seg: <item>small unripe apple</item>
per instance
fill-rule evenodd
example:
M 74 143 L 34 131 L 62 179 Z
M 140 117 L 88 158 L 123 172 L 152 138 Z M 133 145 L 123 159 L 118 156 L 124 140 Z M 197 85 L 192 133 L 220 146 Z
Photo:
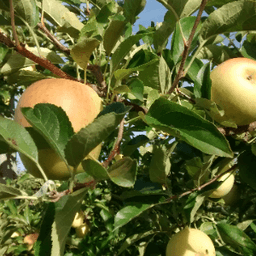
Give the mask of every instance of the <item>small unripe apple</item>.
M 220 198 L 228 194 L 231 190 L 234 184 L 235 178 L 234 174 L 231 174 L 230 171 L 219 178 L 218 181 L 223 181 L 221 185 L 215 190 L 212 193 L 209 197 L 214 198 Z
M 72 225 L 73 228 L 76 228 L 82 226 L 84 221 L 84 216 L 85 218 L 83 211 L 79 211 L 81 212 L 77 212 L 74 218 Z
M 166 255 L 167 256 L 201 256 L 214 256 L 216 255 L 215 250 L 215 248 L 212 241 L 209 236 L 207 236 L 204 232 L 197 229 L 186 227 L 186 228 L 176 234 L 172 236 L 167 246 Z
M 123 156 L 122 154 L 119 154 L 114 157 L 116 161 L 120 160 L 124 157 Z
M 29 250 L 31 250 L 32 249 L 34 244 L 38 238 L 39 234 L 38 233 L 34 233 L 32 234 L 26 235 L 24 239 L 24 244 L 26 244 L 28 249 Z
M 76 228 L 76 234 L 78 238 L 82 238 L 86 236 L 87 233 L 89 233 L 90 229 L 89 225 L 86 223 L 85 223 L 79 227 Z
M 256 99 L 256 61 L 251 59 L 243 58 L 234 58 L 226 61 L 221 64 L 214 69 L 211 73 L 210 77 L 212 81 L 211 94 L 211 99 L 224 109 L 225 113 L 223 117 L 217 116 L 212 117 L 217 120 L 215 121 L 221 122 L 227 120 L 235 122 L 238 126 L 242 125 L 246 125 L 252 122 L 256 121 L 256 109 L 255 105 Z

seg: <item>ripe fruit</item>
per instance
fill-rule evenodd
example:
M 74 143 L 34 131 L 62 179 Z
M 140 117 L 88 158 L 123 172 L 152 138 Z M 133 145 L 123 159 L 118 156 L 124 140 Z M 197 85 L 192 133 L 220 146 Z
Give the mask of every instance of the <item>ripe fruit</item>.
M 93 121 L 102 109 L 101 99 L 94 90 L 87 85 L 81 84 L 81 83 L 65 79 L 44 79 L 34 83 L 27 88 L 20 99 L 15 112 L 15 120 L 23 126 L 28 128 L 30 125 L 26 120 L 22 114 L 20 108 L 25 107 L 33 107 L 38 103 L 50 103 L 63 108 L 69 118 L 75 132 L 77 132 L 84 127 Z M 65 164 L 52 149 L 39 150 L 39 162 L 49 179 L 67 180 L 70 176 L 69 172 Z M 32 161 L 23 155 L 21 155 L 21 160 L 29 172 L 36 177 L 42 177 L 38 169 Z M 93 149 L 90 153 L 93 157 L 97 159 L 100 153 L 101 147 L 100 145 Z M 77 168 L 77 172 L 84 172 L 81 165 Z
M 213 191 L 213 193 L 208 197 L 215 198 L 220 198 L 228 194 L 231 190 L 234 184 L 235 178 L 234 174 L 226 173 L 217 180 L 220 181 L 224 181 L 217 189 Z
M 197 229 L 187 227 L 181 231 L 173 236 L 170 240 L 167 246 L 166 255 L 167 256 L 214 256 L 216 255 L 214 246 L 212 240 L 203 232 Z
M 90 229 L 88 224 L 86 223 L 85 223 L 79 227 L 76 228 L 76 234 L 78 238 L 83 238 L 88 232 L 89 234 Z
M 84 219 L 84 214 L 81 210 L 80 212 L 77 212 L 74 218 L 72 225 L 73 228 L 77 228 L 83 225 Z
M 256 73 L 256 61 L 250 59 L 244 58 L 233 58 L 235 59 L 230 59 L 224 62 L 218 66 L 212 71 L 210 76 L 212 81 L 211 96 L 212 100 L 224 109 L 225 113 L 224 117 L 216 116 L 212 118 L 216 119 L 219 122 L 223 121 L 228 119 L 234 121 L 238 125 L 246 125 L 252 122 L 256 121 L 256 109 L 255 105 L 256 97 L 256 89 L 255 85 Z
M 39 235 L 38 233 L 34 233 L 32 234 L 26 235 L 24 239 L 24 244 L 28 244 L 27 245 L 28 250 L 30 250 L 34 247 L 33 246 L 37 239 Z

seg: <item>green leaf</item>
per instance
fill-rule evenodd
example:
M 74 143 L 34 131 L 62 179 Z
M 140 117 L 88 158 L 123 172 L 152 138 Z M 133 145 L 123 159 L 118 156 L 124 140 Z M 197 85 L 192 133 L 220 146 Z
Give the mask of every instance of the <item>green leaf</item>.
M 179 23 L 176 23 L 176 27 L 172 37 L 171 48 L 171 55 L 173 60 L 175 64 L 177 64 L 184 50 L 184 40 L 187 41 L 189 37 L 195 22 L 196 18 L 197 17 L 185 17 L 180 20 Z M 198 30 L 197 31 L 193 40 L 196 41 L 198 37 Z M 200 29 L 200 27 L 199 25 L 197 29 Z M 189 48 L 192 50 L 193 48 L 194 47 Z M 182 32 L 181 30 L 182 28 Z
M 194 82 L 194 93 L 196 98 L 205 98 L 210 100 L 211 98 L 211 84 L 210 73 L 211 71 L 209 62 L 202 67 L 198 73 L 195 81 Z
M 126 156 L 131 156 L 136 149 L 145 144 L 149 142 L 149 138 L 147 136 L 143 135 L 139 135 L 137 136 L 128 142 L 123 148 L 123 154 Z
M 251 151 L 251 149 L 248 149 L 242 153 L 238 158 L 239 174 L 241 178 L 242 181 L 248 184 L 254 189 L 256 189 L 256 172 L 251 171 L 254 170 L 256 162 L 256 157 Z
M 83 27 L 84 25 L 74 13 L 70 12 L 68 8 L 63 5 L 61 1 L 57 0 L 44 0 L 44 7 L 43 5 L 45 16 L 50 22 L 56 26 L 62 28 L 60 27 L 66 26 L 66 28 L 68 23 L 70 25 L 69 26 L 73 28 L 71 36 L 73 36 L 77 37 L 80 31 Z M 41 9 L 41 1 L 37 0 L 37 4 Z M 75 30 L 75 35 L 74 33 Z
M 64 253 L 65 246 L 67 237 L 69 233 L 73 220 L 75 216 L 76 212 L 78 212 L 80 208 L 84 198 L 87 193 L 89 188 L 84 188 L 73 192 L 73 193 L 63 197 L 55 204 L 55 214 L 54 221 L 52 227 L 51 233 L 52 245 L 51 255 L 62 256 Z
M 65 149 L 66 160 L 67 159 L 70 166 L 76 166 L 88 155 L 90 151 L 98 145 L 110 135 L 114 131 L 130 108 L 126 108 L 122 103 L 115 103 L 106 107 L 99 115 L 94 121 L 94 122 L 83 128 L 71 138 Z
M 132 46 L 138 42 L 141 38 L 150 33 L 141 33 L 139 34 L 133 35 L 124 40 L 118 47 L 113 54 L 111 60 L 110 65 L 112 73 L 113 72 L 118 69 L 119 66 L 123 59 L 131 50 Z
M 105 31 L 103 38 L 103 44 L 106 51 L 106 55 L 110 55 L 111 52 L 116 44 L 118 40 L 122 34 L 125 28 L 126 23 L 125 18 L 123 15 L 119 14 L 116 14 L 111 20 L 108 26 Z
M 22 108 L 21 110 L 23 114 L 26 119 L 45 139 L 49 144 L 58 154 L 65 161 L 65 156 L 64 149 L 67 143 L 70 138 L 74 133 L 71 123 L 68 118 L 64 110 L 60 107 L 58 107 L 52 104 L 45 103 L 35 104 L 34 108 Z
M 71 50 L 71 55 L 72 57 L 75 61 L 82 69 L 86 69 L 89 62 L 90 57 L 92 53 L 100 43 L 100 41 L 95 38 L 82 38 L 84 39 L 80 39 L 78 43 L 76 45 L 75 44 Z
M 124 8 L 124 15 L 128 21 L 132 24 L 136 21 L 136 16 L 141 12 L 142 12 L 146 4 L 146 0 L 126 0 L 124 3 L 123 10 Z
M 165 47 L 167 40 L 174 30 L 176 24 L 181 18 L 188 17 L 192 14 L 200 7 L 201 1 L 202 0 L 178 0 L 180 1 L 174 0 L 156 0 L 165 6 L 168 10 L 168 11 L 165 15 L 164 20 L 161 26 L 156 32 L 154 36 L 154 45 L 157 52 L 161 52 Z
M 114 224 L 115 229 L 117 229 L 125 225 L 132 220 L 137 217 L 145 211 L 153 207 L 155 205 L 151 204 L 133 203 L 133 204 L 126 206 L 119 211 L 118 212 L 115 217 Z
M 243 1 L 236 1 L 228 3 L 217 9 L 209 15 L 205 22 L 204 22 L 202 27 L 201 32 L 202 39 L 206 40 L 213 36 L 229 32 L 242 31 L 255 30 L 256 14 L 256 9 L 255 2 L 253 1 L 241 0 Z
M 179 105 L 164 98 L 159 98 L 153 103 L 148 112 L 145 116 L 145 120 L 147 124 L 151 126 L 164 131 L 186 142 L 192 146 L 200 150 L 205 153 L 210 154 L 226 157 L 232 157 L 233 155 L 228 142 L 225 138 L 212 123 L 204 119 L 200 116 L 185 107 Z
M 171 82 L 172 71 L 171 73 L 169 67 L 162 55 L 160 58 L 158 69 L 159 73 L 159 81 L 161 92 L 162 93 L 164 94 L 168 92 L 171 87 L 172 83 Z
M 239 248 L 241 252 L 246 252 L 250 251 L 251 253 L 254 252 L 255 254 L 256 250 L 256 245 L 251 239 L 251 238 L 246 235 L 242 230 L 235 226 L 224 223 L 220 223 L 222 224 L 217 224 L 217 227 L 223 241 L 235 248 Z M 245 254 L 242 255 L 250 255 L 245 253 Z M 254 254 L 249 254 L 252 255 Z
M 91 159 L 87 159 L 82 162 L 83 169 L 85 170 L 86 174 L 87 173 L 91 176 L 96 180 L 102 180 L 109 179 L 109 176 L 107 170 L 98 162 Z
M 0 184 L 0 200 L 6 200 L 13 199 L 25 196 L 28 196 L 27 193 L 20 190 L 16 188 L 2 184 Z
M 108 170 L 109 176 L 112 181 L 119 186 L 126 187 L 130 187 L 134 185 L 136 177 L 137 171 L 137 165 L 136 160 L 133 160 L 129 157 L 125 157 L 121 159 L 113 164 Z
M 6 143 L 13 149 L 25 155 L 35 162 L 37 162 L 38 158 L 38 153 L 37 148 L 32 138 L 28 132 L 27 133 L 26 129 L 19 124 L 14 121 L 0 116 L 0 141 L 2 141 Z
M 169 157 L 169 155 L 165 146 L 160 146 L 154 145 L 153 148 L 153 155 L 150 163 L 149 170 L 149 176 L 151 181 L 154 182 L 162 184 L 166 184 L 166 180 L 171 168 L 171 163 Z
M 18 53 L 13 53 L 5 64 L 1 67 L 0 72 L 4 75 L 9 75 L 13 73 L 18 71 L 21 68 L 27 67 L 35 64 L 33 61 L 23 56 Z M 62 58 L 53 51 L 50 50 L 46 48 L 40 48 L 40 53 L 41 57 L 45 58 L 54 64 L 63 64 L 64 62 Z M 39 56 L 39 54 L 36 48 L 28 47 L 25 48 L 30 51 L 36 55 Z
M 242 49 L 241 47 L 241 52 L 243 56 L 243 57 L 256 59 L 256 49 L 255 51 L 256 44 L 255 42 L 251 42 L 245 41 L 243 44 Z
M 144 86 L 141 80 L 140 80 L 136 78 L 137 79 L 133 79 L 129 84 L 129 86 L 131 93 L 132 94 L 138 99 L 138 100 L 143 101 Z

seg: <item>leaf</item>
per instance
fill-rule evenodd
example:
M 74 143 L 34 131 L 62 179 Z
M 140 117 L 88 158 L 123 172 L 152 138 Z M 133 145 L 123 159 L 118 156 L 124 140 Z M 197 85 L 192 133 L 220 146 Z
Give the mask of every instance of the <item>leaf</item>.
M 210 100 L 211 98 L 211 86 L 210 71 L 211 73 L 210 67 L 210 63 L 207 63 L 202 67 L 198 73 L 195 81 L 194 82 L 194 93 L 196 98 L 205 98 Z
M 103 38 L 103 44 L 106 51 L 106 55 L 110 55 L 110 54 L 124 30 L 126 23 L 127 23 L 124 16 L 120 14 L 116 14 L 111 20 L 108 26 L 105 31 Z
M 243 56 L 243 57 L 256 59 L 256 49 L 255 51 L 256 44 L 255 42 L 251 42 L 245 41 L 243 44 L 242 49 L 241 47 L 241 52 Z
M 180 1 L 174 0 L 156 0 L 165 6 L 168 10 L 168 11 L 165 15 L 164 20 L 161 26 L 156 32 L 154 36 L 154 46 L 157 52 L 161 52 L 165 47 L 167 40 L 174 30 L 177 21 L 181 19 L 181 18 L 188 17 L 192 14 L 200 7 L 201 1 L 202 0 L 178 0 Z
M 185 107 L 179 105 L 164 98 L 159 98 L 153 103 L 148 112 L 144 117 L 147 124 L 151 126 L 164 131 L 184 141 L 203 152 L 208 154 L 212 154 L 225 157 L 232 157 L 233 155 L 228 142 L 225 138 L 212 123 L 204 119 L 200 116 Z
M 6 200 L 18 198 L 21 196 L 21 197 L 26 196 L 28 196 L 27 193 L 24 192 L 16 188 L 2 184 L 0 184 L 0 200 Z
M 18 53 L 13 53 L 6 63 L 1 67 L 0 72 L 4 75 L 9 75 L 15 72 L 16 72 L 21 68 L 22 68 L 36 64 L 33 61 L 23 56 Z M 45 58 L 54 64 L 63 64 L 64 62 L 61 57 L 54 52 L 46 48 L 40 48 L 40 51 L 41 57 Z M 28 47 L 26 47 L 27 49 L 36 55 L 39 56 L 39 54 L 36 48 Z
M 53 24 L 56 26 L 60 27 L 67 26 L 68 23 L 70 27 L 71 27 L 76 31 L 75 36 L 78 36 L 78 34 L 83 27 L 84 25 L 74 13 L 70 12 L 68 8 L 63 5 L 61 1 L 57 0 L 44 0 L 44 7 L 43 5 L 45 15 L 48 20 Z M 37 5 L 41 8 L 41 1 L 37 1 Z M 71 36 L 74 36 L 74 33 L 72 33 Z
M 171 84 L 171 79 L 172 73 L 170 71 L 169 67 L 166 62 L 162 55 L 160 58 L 159 65 L 158 70 L 159 68 L 159 81 L 161 92 L 162 93 L 164 94 L 168 92 L 171 87 L 172 83 Z
M 110 135 L 114 131 L 130 108 L 125 107 L 122 103 L 113 103 L 115 104 L 108 105 L 99 115 L 93 122 L 84 128 L 83 128 L 70 139 L 65 149 L 65 153 L 68 164 L 72 166 L 76 166 L 88 155 L 90 151 L 98 145 Z
M 173 60 L 175 64 L 177 64 L 184 50 L 184 40 L 186 40 L 187 41 L 189 37 L 195 22 L 196 18 L 197 17 L 185 17 L 181 19 L 180 19 L 179 23 L 176 23 L 176 27 L 173 34 L 172 38 L 171 47 L 171 55 Z M 196 41 L 198 37 L 198 30 L 199 30 L 201 26 L 199 26 L 197 27 L 197 31 L 195 34 L 193 41 Z M 192 50 L 193 48 L 194 47 L 189 48 Z M 181 30 L 182 28 L 182 32 Z
M 30 158 L 32 161 L 37 162 L 38 158 L 38 153 L 37 148 L 32 138 L 28 132 L 27 133 L 26 129 L 19 124 L 12 120 L 7 119 L 0 116 L 0 141 L 7 143 L 10 147 L 16 151 L 18 151 L 23 154 Z
M 51 233 L 52 245 L 51 255 L 62 256 L 64 253 L 65 246 L 67 237 L 69 233 L 73 220 L 75 216 L 76 212 L 78 212 L 81 206 L 83 200 L 88 191 L 89 188 L 85 188 L 78 190 L 69 195 L 62 197 L 55 205 L 55 214 L 54 221 L 52 227 Z
M 145 7 L 146 3 L 146 0 L 128 0 L 124 1 L 123 9 L 124 11 L 124 15 L 128 21 L 132 24 L 136 21 L 136 16 L 141 12 L 142 12 Z
M 35 256 L 38 256 L 51 255 L 52 240 L 51 239 L 52 225 L 54 221 L 55 213 L 55 204 L 51 202 L 52 203 L 48 203 L 41 225 L 40 230 L 39 236 L 34 246 L 35 254 Z
M 87 159 L 82 162 L 83 169 L 85 170 L 86 174 L 87 173 L 95 179 L 96 181 L 101 180 L 109 179 L 109 176 L 107 170 L 98 162 L 91 159 Z
M 153 148 L 153 155 L 150 163 L 149 170 L 149 176 L 151 181 L 154 182 L 162 184 L 166 184 L 166 180 L 171 168 L 171 164 L 167 150 L 168 149 L 164 146 L 160 146 L 154 145 Z
M 148 33 L 141 33 L 139 34 L 133 35 L 124 40 L 118 47 L 113 54 L 111 60 L 110 65 L 112 73 L 113 72 L 117 69 L 124 57 L 131 51 L 131 47 L 135 44 L 144 36 L 150 34 Z
M 16 18 L 19 17 L 20 17 L 28 23 L 31 27 L 35 27 L 38 24 L 39 20 L 39 12 L 35 0 L 14 0 L 13 3 Z M 2 0 L 0 4 L 0 9 L 7 10 L 5 11 L 10 11 L 9 2 L 8 0 Z
M 238 248 L 243 252 L 243 251 L 246 252 L 250 251 L 251 253 L 254 252 L 255 254 L 256 250 L 256 245 L 251 239 L 251 238 L 246 235 L 242 230 L 235 226 L 224 223 L 221 223 L 216 225 L 223 241 L 235 248 L 239 247 Z M 250 255 L 248 254 L 243 254 L 246 255 Z
M 254 25 L 256 21 L 256 9 L 255 2 L 253 1 L 241 0 L 243 1 L 236 1 L 226 4 L 212 12 L 204 22 L 201 31 L 201 35 L 202 39 L 206 40 L 213 36 L 224 33 L 239 31 L 246 31 L 255 29 Z
M 120 228 L 125 225 L 132 220 L 137 217 L 145 211 L 153 207 L 155 205 L 151 204 L 133 203 L 130 205 L 126 206 L 119 211 L 117 213 L 114 220 L 114 230 Z
M 149 142 L 149 138 L 147 136 L 143 135 L 139 135 L 137 136 L 128 142 L 123 148 L 123 154 L 126 156 L 131 156 L 136 149 L 145 144 Z
M 129 86 L 131 93 L 134 96 L 139 100 L 143 102 L 144 85 L 143 85 L 142 81 L 136 78 L 137 79 L 133 79 L 129 84 Z
M 251 149 L 248 149 L 242 153 L 238 158 L 239 175 L 240 175 L 242 181 L 248 184 L 254 189 L 256 189 L 256 173 L 251 170 L 254 170 L 256 163 L 256 157 L 251 151 Z
M 112 181 L 119 186 L 126 187 L 130 187 L 134 185 L 136 177 L 137 171 L 137 165 L 136 160 L 133 160 L 129 157 L 125 157 L 121 159 L 113 164 L 108 170 L 109 176 Z
M 35 104 L 34 108 L 27 107 L 21 109 L 22 113 L 26 119 L 45 139 L 49 144 L 58 154 L 64 160 L 65 156 L 64 149 L 67 143 L 70 138 L 74 133 L 71 123 L 68 118 L 64 110 L 60 107 L 58 107 L 52 104 L 46 103 Z
M 82 69 L 86 69 L 89 62 L 90 57 L 92 53 L 96 48 L 99 45 L 100 41 L 95 38 L 83 38 L 85 39 L 80 39 L 78 43 L 71 49 L 71 55 L 72 57 L 75 61 Z

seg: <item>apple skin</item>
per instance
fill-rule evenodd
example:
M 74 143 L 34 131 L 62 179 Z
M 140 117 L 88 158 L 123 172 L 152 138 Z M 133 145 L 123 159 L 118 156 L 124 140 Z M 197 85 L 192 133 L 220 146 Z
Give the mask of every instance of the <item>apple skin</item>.
M 239 126 L 248 124 L 252 122 L 256 121 L 256 61 L 246 58 L 234 58 L 226 61 L 222 63 L 213 70 L 210 75 L 212 82 L 211 95 L 211 99 L 218 105 L 224 109 L 225 113 L 223 117 L 218 116 L 212 117 L 218 122 L 227 121 L 229 120 L 235 122 Z
M 84 223 L 84 224 L 76 228 L 76 234 L 78 238 L 82 238 L 86 236 L 90 231 L 90 228 L 88 224 L 86 223 Z
M 234 184 L 235 178 L 234 174 L 230 174 L 229 172 L 219 178 L 218 181 L 224 181 L 217 189 L 213 191 L 211 195 L 208 197 L 215 198 L 219 198 L 223 197 L 228 194 L 231 190 Z
M 198 255 L 203 256 L 216 256 L 215 249 L 212 241 L 209 236 L 207 236 L 204 232 L 197 229 L 186 227 L 186 228 L 172 236 L 167 246 L 166 255 L 167 256 L 194 256 Z
M 97 116 L 102 109 L 102 103 L 101 99 L 93 89 L 87 85 L 71 80 L 59 78 L 54 78 L 50 79 L 45 79 L 35 82 L 26 89 L 20 98 L 17 106 L 15 112 L 14 120 L 24 127 L 29 127 L 31 126 L 24 117 L 21 111 L 21 107 L 33 107 L 39 103 L 50 103 L 60 107 L 65 111 L 72 125 L 74 132 L 78 132 L 82 128 L 92 122 Z M 70 178 L 70 174 L 66 165 L 56 153 L 53 149 L 43 149 L 39 151 L 38 157 L 39 163 L 42 167 L 48 179 L 57 180 L 66 180 Z M 35 163 L 24 155 L 20 154 L 21 159 L 28 172 L 34 176 L 39 178 L 43 178 Z M 88 154 L 97 160 L 101 150 L 101 145 L 98 145 Z M 77 169 L 77 173 L 84 171 L 81 165 Z
M 72 227 L 75 228 L 77 228 L 83 225 L 85 215 L 84 217 L 84 215 L 83 211 L 79 211 L 81 212 L 77 212 L 72 223 Z
M 24 240 L 24 244 L 28 245 L 27 246 L 28 250 L 32 250 L 34 244 L 37 240 L 39 235 L 39 233 L 32 233 L 34 234 L 29 234 L 25 236 Z

